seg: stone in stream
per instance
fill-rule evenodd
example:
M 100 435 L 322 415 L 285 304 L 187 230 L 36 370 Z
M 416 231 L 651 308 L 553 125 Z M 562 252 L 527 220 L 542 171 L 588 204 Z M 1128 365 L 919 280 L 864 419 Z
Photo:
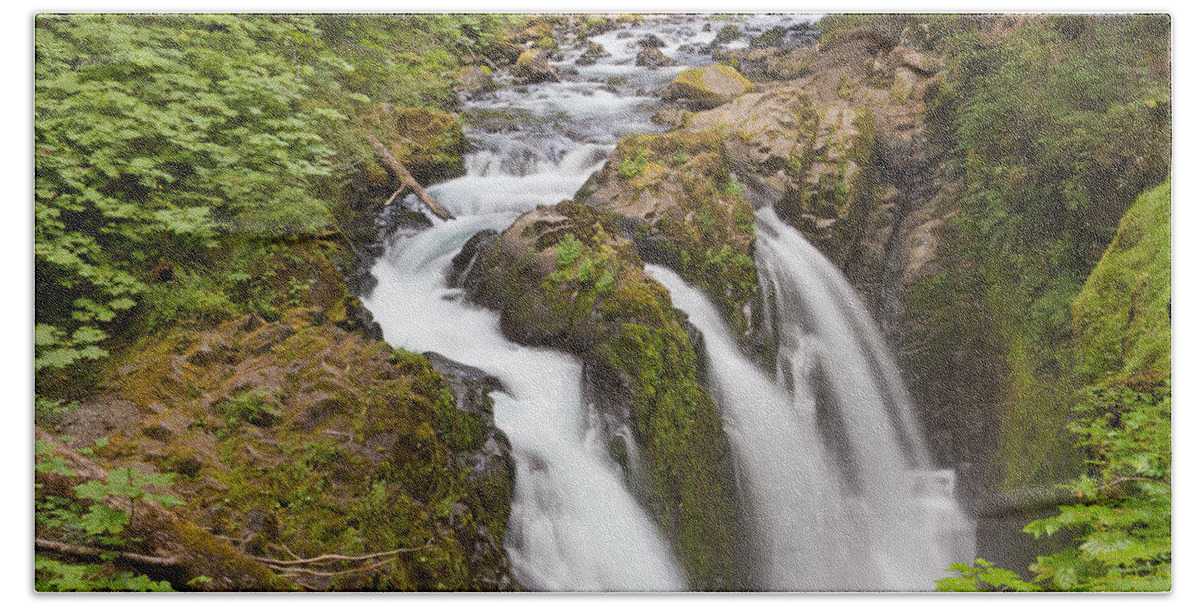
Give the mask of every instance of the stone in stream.
M 638 53 L 635 63 L 637 66 L 644 67 L 655 68 L 678 65 L 678 64 L 656 47 L 647 47 Z
M 557 69 L 549 64 L 549 53 L 540 49 L 529 49 L 522 53 L 512 68 L 512 72 L 518 83 L 523 84 L 530 84 L 542 82 L 554 82 L 558 81 Z

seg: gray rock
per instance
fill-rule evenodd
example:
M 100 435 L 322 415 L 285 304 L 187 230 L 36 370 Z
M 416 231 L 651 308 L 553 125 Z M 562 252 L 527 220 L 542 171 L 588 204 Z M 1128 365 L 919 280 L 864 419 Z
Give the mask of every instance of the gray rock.
M 638 53 L 635 63 L 637 66 L 655 68 L 678 65 L 658 48 L 647 47 Z

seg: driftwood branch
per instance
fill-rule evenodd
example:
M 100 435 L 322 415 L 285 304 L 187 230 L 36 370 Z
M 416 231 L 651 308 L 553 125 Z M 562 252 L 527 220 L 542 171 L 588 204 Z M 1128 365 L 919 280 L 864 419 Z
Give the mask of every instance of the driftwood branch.
M 402 163 L 391 154 L 378 138 L 373 135 L 369 135 L 369 142 L 371 146 L 403 186 L 411 189 L 422 203 L 426 205 L 434 215 L 445 221 L 453 220 L 454 216 L 432 197 L 415 179 Z
M 104 554 L 113 552 L 93 547 L 75 545 L 46 539 L 35 538 L 35 548 L 39 550 L 67 555 L 86 557 L 99 557 Z M 166 567 L 179 565 L 182 561 L 178 556 L 162 557 L 123 552 L 117 552 L 117 556 L 123 560 L 146 565 Z
M 384 203 L 383 206 L 387 206 L 391 204 L 408 186 L 402 184 Z
M 282 567 L 316 563 L 326 561 L 362 561 L 399 554 L 419 551 L 430 548 L 433 542 L 432 537 L 426 544 L 420 547 L 396 549 L 389 551 L 359 556 L 349 556 L 334 554 L 328 554 L 306 559 L 298 559 L 285 561 L 255 556 L 254 559 L 270 566 L 277 566 Z
M 373 563 L 357 568 L 341 571 L 321 571 L 304 568 L 286 568 L 278 566 L 269 566 L 276 569 L 282 574 L 305 574 L 319 576 L 338 576 L 373 570 L 385 564 L 393 562 L 397 558 L 393 557 L 388 559 Z

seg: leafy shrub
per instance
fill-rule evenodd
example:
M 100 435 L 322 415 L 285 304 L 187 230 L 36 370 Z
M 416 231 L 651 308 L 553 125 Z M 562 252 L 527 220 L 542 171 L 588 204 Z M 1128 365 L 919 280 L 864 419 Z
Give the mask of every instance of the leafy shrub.
M 1068 530 L 1077 535 L 1077 546 L 1040 558 L 1028 568 L 1035 574 L 1031 582 L 1023 582 L 1018 575 L 979 559 L 974 565 L 956 564 L 950 569 L 960 575 L 938 581 L 938 589 L 948 591 L 994 590 L 1111 591 L 1168 591 L 1171 586 L 1171 467 L 1170 380 L 1143 388 L 1122 384 L 1088 388 L 1075 411 L 1081 416 L 1068 427 L 1078 439 L 1078 446 L 1086 451 L 1091 470 L 1064 487 L 1081 499 L 1079 503 L 1060 507 L 1059 515 L 1030 522 L 1024 531 L 1040 537 Z
M 126 542 L 124 531 L 134 520 L 138 503 L 154 503 L 162 505 L 182 504 L 180 500 L 168 494 L 154 493 L 151 488 L 171 486 L 173 475 L 144 474 L 128 467 L 111 470 L 105 480 L 93 480 L 73 486 L 73 498 L 43 493 L 40 484 L 35 484 L 35 523 L 39 537 L 44 534 L 74 545 L 108 550 L 99 554 L 100 564 L 68 564 L 40 555 L 35 556 L 35 588 L 39 591 L 173 591 L 169 582 L 157 582 L 144 575 L 136 575 L 118 569 L 113 562 Z M 53 447 L 47 443 L 35 441 L 35 472 L 75 476 L 62 457 L 54 455 Z M 112 502 L 127 503 L 127 508 L 113 507 Z

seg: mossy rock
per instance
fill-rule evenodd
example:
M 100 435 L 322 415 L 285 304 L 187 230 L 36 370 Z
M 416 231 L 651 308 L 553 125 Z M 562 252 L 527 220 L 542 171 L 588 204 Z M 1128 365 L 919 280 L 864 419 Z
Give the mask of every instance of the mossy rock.
M 549 53 L 542 49 L 529 49 L 521 53 L 511 70 L 518 83 L 527 84 L 542 82 L 553 82 L 558 80 L 557 69 L 549 64 Z
M 315 320 L 315 309 L 295 309 L 277 323 L 249 317 L 201 330 L 178 328 L 157 337 L 147 337 L 113 361 L 118 372 L 103 388 L 130 401 L 139 413 L 104 431 L 110 442 L 96 454 L 105 467 L 130 466 L 177 474 L 174 492 L 187 503 L 178 511 L 184 519 L 222 537 L 238 539 L 238 546 L 248 554 L 284 560 L 326 554 L 358 555 L 413 548 L 375 569 L 338 575 L 306 575 L 294 579 L 304 587 L 329 590 L 502 590 L 514 588 L 503 543 L 511 496 L 511 464 L 493 447 L 507 444 L 484 411 L 462 411 L 444 378 L 423 356 L 399 350 Z M 91 421 L 84 413 L 112 401 L 84 401 L 76 415 Z
M 720 64 L 696 68 L 692 68 L 682 71 L 669 85 L 664 95 L 667 101 L 682 101 L 692 109 L 704 109 L 713 108 L 728 102 L 737 97 L 754 90 L 754 85 L 731 66 Z
M 733 173 L 730 157 L 726 150 L 726 137 L 714 129 L 677 131 L 661 135 L 635 135 L 622 139 L 604 167 L 576 196 L 578 200 L 620 220 L 619 225 L 624 235 L 634 241 L 642 258 L 673 268 L 693 284 L 715 296 L 738 336 L 746 334 L 756 323 L 746 312 L 758 299 L 757 269 L 752 257 L 755 234 L 753 211 L 742 187 Z
M 456 71 L 453 75 L 456 90 L 472 96 L 480 95 L 495 90 L 499 86 L 493 81 L 491 69 L 487 66 L 468 66 Z
M 732 589 L 744 579 L 734 559 L 735 540 L 739 537 L 732 466 L 716 405 L 698 377 L 697 355 L 665 288 L 643 273 L 643 263 L 633 243 L 622 235 L 620 217 L 571 200 L 522 215 L 500 237 L 482 249 L 467 282 L 476 301 L 499 310 L 503 331 L 516 342 L 560 348 L 581 356 L 599 393 L 629 420 L 639 447 L 649 493 L 647 508 L 675 549 L 695 589 Z
M 1169 181 L 1141 195 L 1123 217 L 1112 243 L 1091 274 L 1073 305 L 1072 314 L 1078 354 L 1078 371 L 1086 384 L 1153 373 L 1171 375 L 1171 185 Z

